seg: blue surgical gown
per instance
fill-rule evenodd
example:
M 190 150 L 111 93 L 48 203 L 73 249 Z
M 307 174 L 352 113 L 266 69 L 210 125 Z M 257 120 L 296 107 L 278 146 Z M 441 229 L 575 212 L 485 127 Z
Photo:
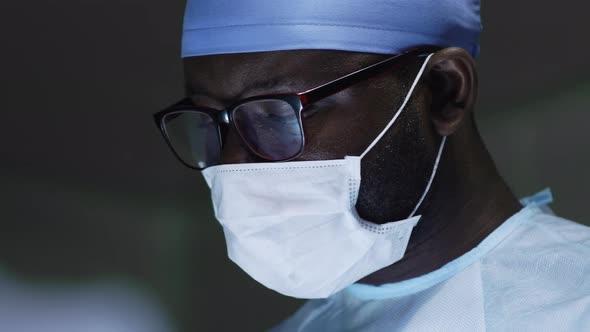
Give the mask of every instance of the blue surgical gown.
M 451 331 L 455 332 L 494 331 L 536 332 L 545 331 L 590 331 L 590 228 L 555 216 L 537 199 L 524 199 L 525 207 L 507 220 L 487 237 L 475 248 L 437 270 L 422 276 L 400 282 L 378 286 L 355 284 L 326 299 L 310 300 L 293 315 L 272 331 L 367 331 Z

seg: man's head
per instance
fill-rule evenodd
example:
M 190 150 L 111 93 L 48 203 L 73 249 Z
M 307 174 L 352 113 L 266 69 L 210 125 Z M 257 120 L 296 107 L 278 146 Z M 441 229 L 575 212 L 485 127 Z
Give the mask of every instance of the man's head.
M 446 236 L 431 242 L 432 234 L 446 225 L 435 221 L 441 212 L 454 219 L 456 208 L 445 205 L 464 193 L 471 193 L 495 172 L 476 131 L 472 114 L 477 92 L 477 79 L 473 57 L 479 52 L 479 0 L 408 0 L 328 1 L 301 0 L 295 8 L 287 0 L 246 0 L 238 2 L 188 0 L 185 18 L 182 53 L 184 61 L 188 99 L 156 115 L 156 122 L 178 158 L 189 167 L 201 170 L 211 190 L 215 214 L 223 227 L 230 258 L 261 283 L 284 294 L 304 298 L 326 297 L 368 275 L 384 281 L 376 271 L 424 251 L 424 246 L 412 251 L 416 244 L 445 242 Z M 438 263 L 429 255 L 430 264 L 421 258 L 402 265 L 398 272 L 403 276 Z M 420 220 L 420 231 L 411 231 Z M 454 234 L 461 226 L 446 229 Z M 458 199 L 460 205 L 469 199 Z

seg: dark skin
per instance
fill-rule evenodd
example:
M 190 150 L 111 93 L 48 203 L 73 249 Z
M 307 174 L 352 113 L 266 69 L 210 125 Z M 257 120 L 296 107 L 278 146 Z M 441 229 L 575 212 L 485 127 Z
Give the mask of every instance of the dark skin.
M 414 229 L 404 259 L 363 278 L 360 282 L 377 285 L 409 279 L 435 270 L 472 249 L 504 221 L 522 207 L 499 174 L 476 128 L 473 111 L 477 95 L 477 78 L 474 59 L 461 48 L 447 48 L 436 52 L 431 59 L 410 101 L 396 122 L 379 142 L 361 161 L 362 181 L 356 208 L 361 218 L 378 224 L 407 218 L 419 200 L 426 186 L 443 135 L 448 137 L 432 187 L 417 214 L 423 215 Z M 196 104 L 221 109 L 239 99 L 262 94 L 297 92 L 306 90 L 387 58 L 391 55 L 325 50 L 293 50 L 283 51 L 214 55 L 194 57 L 184 59 L 188 94 L 193 96 Z M 347 155 L 360 155 L 376 137 L 399 108 L 423 60 L 417 58 L 319 102 L 306 111 L 303 122 L 307 142 L 303 152 L 296 160 L 340 159 Z M 234 132 L 230 131 L 225 138 L 222 163 L 238 163 L 261 162 L 244 145 Z

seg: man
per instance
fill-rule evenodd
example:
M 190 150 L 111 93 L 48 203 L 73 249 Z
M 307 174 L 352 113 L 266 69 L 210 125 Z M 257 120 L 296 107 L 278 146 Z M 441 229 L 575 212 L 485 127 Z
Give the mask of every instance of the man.
M 157 114 L 156 121 L 173 152 L 187 166 L 202 171 L 211 191 L 216 216 L 224 228 L 229 257 L 257 281 L 287 296 L 311 299 L 300 310 L 275 329 L 281 331 L 590 331 L 590 229 L 544 212 L 551 197 L 549 191 L 526 200 L 524 208 L 500 176 L 477 131 L 473 114 L 477 93 L 477 76 L 474 58 L 479 53 L 479 2 L 463 0 L 319 1 L 250 0 L 235 2 L 189 0 L 186 9 L 183 48 L 188 98 Z

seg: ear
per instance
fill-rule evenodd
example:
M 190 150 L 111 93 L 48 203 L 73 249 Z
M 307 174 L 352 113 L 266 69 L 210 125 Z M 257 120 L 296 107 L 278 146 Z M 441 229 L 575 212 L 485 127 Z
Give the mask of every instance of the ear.
M 435 129 L 440 135 L 448 136 L 454 133 L 463 123 L 468 113 L 473 111 L 474 106 L 477 96 L 478 85 L 474 59 L 464 49 L 453 47 L 451 48 L 446 48 L 437 52 L 431 57 L 426 73 L 426 81 L 428 82 L 432 96 L 432 104 L 430 108 L 430 117 Z

